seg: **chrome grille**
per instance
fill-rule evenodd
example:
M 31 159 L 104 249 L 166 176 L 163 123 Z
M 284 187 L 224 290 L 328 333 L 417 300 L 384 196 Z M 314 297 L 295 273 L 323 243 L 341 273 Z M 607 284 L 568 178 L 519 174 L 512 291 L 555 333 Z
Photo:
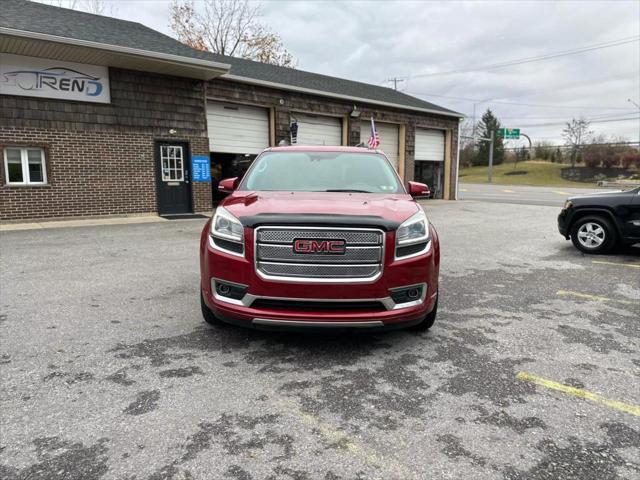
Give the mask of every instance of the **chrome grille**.
M 277 280 L 306 282 L 361 282 L 374 280 L 381 274 L 384 257 L 384 231 L 373 229 L 361 229 L 330 227 L 257 227 L 255 237 L 255 269 L 262 278 Z M 327 254 L 317 253 L 305 254 L 297 253 L 292 249 L 295 239 L 332 240 L 345 240 L 346 252 L 339 254 Z
M 258 257 L 262 259 L 268 259 L 269 261 L 298 262 L 302 256 L 305 262 L 312 262 L 326 264 L 371 263 L 379 263 L 381 259 L 381 247 L 377 246 L 352 246 L 346 248 L 345 254 L 341 255 L 308 254 L 302 255 L 294 253 L 291 245 L 258 244 Z
M 382 245 L 382 232 L 375 230 L 321 229 L 303 229 L 301 226 L 294 229 L 288 229 L 265 227 L 258 229 L 258 243 L 292 244 L 295 239 L 335 239 L 337 238 L 344 239 L 347 245 Z

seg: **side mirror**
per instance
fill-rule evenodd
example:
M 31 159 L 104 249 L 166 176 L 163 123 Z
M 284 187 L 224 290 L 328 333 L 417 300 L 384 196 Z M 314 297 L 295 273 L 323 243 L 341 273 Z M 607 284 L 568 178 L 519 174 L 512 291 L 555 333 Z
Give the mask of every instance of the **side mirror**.
M 413 197 L 430 197 L 431 193 L 429 187 L 425 184 L 417 182 L 409 181 L 408 184 L 408 193 Z
M 239 177 L 232 177 L 234 178 L 229 178 L 221 180 L 218 185 L 218 190 L 223 193 L 231 193 L 236 190 L 239 184 Z

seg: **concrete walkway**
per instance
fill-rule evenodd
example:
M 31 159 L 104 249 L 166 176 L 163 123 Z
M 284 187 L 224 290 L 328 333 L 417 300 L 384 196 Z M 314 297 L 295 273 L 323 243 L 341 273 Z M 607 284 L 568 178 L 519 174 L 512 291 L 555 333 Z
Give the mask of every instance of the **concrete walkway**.
M 57 220 L 49 220 L 34 222 L 6 223 L 0 224 L 0 231 L 10 231 L 76 227 L 98 226 L 105 225 L 119 225 L 166 222 L 171 220 L 159 216 L 155 214 L 146 214 L 144 215 L 118 216 Z M 210 213 L 202 213 L 198 215 L 210 215 Z

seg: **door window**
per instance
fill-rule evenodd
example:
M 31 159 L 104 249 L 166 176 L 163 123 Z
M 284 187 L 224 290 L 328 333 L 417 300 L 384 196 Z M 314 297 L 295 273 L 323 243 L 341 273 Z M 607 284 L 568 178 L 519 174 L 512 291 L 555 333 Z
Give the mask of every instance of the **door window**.
M 162 180 L 166 182 L 180 181 L 184 181 L 184 165 L 183 148 L 182 146 L 162 145 L 160 151 L 162 175 Z

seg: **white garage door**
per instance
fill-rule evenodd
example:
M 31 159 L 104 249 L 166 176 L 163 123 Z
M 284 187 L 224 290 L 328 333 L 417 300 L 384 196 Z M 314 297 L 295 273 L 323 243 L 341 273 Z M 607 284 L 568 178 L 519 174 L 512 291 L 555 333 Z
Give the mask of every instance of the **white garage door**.
M 297 139 L 297 145 L 310 146 L 338 146 L 342 144 L 342 126 L 340 118 L 317 115 L 294 113 L 291 117 L 291 121 L 297 121 L 298 126 Z
M 389 159 L 396 170 L 398 170 L 399 156 L 399 127 L 397 124 L 383 123 L 375 122 L 375 126 L 378 132 L 380 139 L 380 144 L 379 148 L 384 152 Z M 361 142 L 366 145 L 371 135 L 371 121 L 364 121 L 363 119 L 361 126 Z
M 210 151 L 220 153 L 257 154 L 269 145 L 269 121 L 267 109 L 257 107 L 216 102 L 209 102 L 207 106 L 207 117 Z
M 438 130 L 416 128 L 415 135 L 415 160 L 436 161 L 443 162 L 445 154 L 445 138 L 444 131 Z

